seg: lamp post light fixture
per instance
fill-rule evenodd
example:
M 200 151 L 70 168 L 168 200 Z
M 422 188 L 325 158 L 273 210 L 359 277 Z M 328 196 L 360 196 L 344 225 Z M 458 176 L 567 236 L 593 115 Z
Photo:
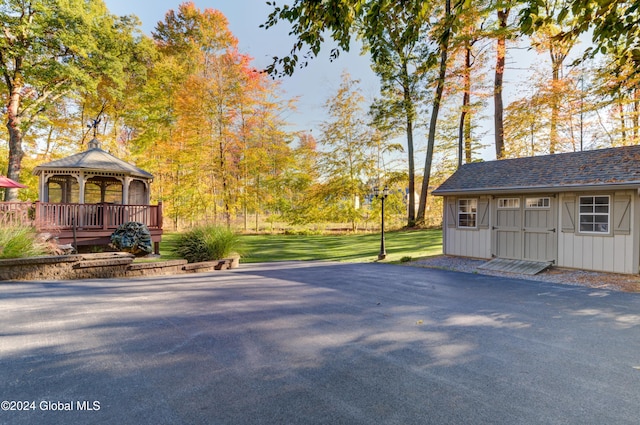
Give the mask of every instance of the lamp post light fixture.
M 386 258 L 385 237 L 385 223 L 384 210 L 385 200 L 389 194 L 389 190 L 386 185 L 381 192 L 379 187 L 375 186 L 373 190 L 375 197 L 381 199 L 381 233 L 380 252 L 378 256 L 378 260 L 383 260 Z

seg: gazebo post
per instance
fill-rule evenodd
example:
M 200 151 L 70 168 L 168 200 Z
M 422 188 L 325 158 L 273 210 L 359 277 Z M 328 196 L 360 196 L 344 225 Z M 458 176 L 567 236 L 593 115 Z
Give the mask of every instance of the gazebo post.
M 102 209 L 102 226 L 103 230 L 107 230 L 108 228 L 108 210 L 107 205 L 103 202 L 101 206 L 100 204 L 100 208 Z
M 124 205 L 128 205 L 129 203 L 129 186 L 132 180 L 133 180 L 131 177 L 125 176 L 123 180 L 122 193 L 122 204 Z
M 84 204 L 85 202 L 85 175 L 83 171 L 80 171 L 78 181 L 79 185 L 78 202 L 80 204 Z
M 34 203 L 35 212 L 34 217 L 34 223 L 36 230 L 40 231 L 42 226 L 41 225 L 42 218 L 41 215 L 40 200 L 39 200 Z
M 158 204 L 157 214 L 157 218 L 158 228 L 162 229 L 163 227 L 163 205 L 162 201 L 159 201 Z

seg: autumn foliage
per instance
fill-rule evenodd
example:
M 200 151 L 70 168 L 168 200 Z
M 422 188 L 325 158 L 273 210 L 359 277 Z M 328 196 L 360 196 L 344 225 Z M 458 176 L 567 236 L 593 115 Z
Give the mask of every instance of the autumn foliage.
M 142 34 L 136 16 L 112 16 L 102 0 L 56 0 L 25 2 L 11 0 L 0 9 L 3 30 L 0 34 L 0 89 L 6 126 L 0 129 L 0 172 L 29 185 L 29 189 L 6 192 L 5 200 L 34 199 L 38 196 L 33 166 L 84 150 L 93 134 L 86 124 L 93 120 L 104 149 L 153 173 L 152 202 L 163 201 L 165 227 L 180 229 L 205 224 L 259 230 L 265 221 L 307 226 L 333 222 L 354 230 L 378 220 L 378 205 L 371 196 L 371 185 L 390 185 L 392 190 L 386 211 L 394 211 L 400 225 L 438 225 L 441 219 L 440 200 L 426 195 L 461 164 L 486 159 L 487 151 L 498 159 L 640 143 L 640 32 L 637 25 L 617 25 L 638 20 L 637 4 L 616 0 L 600 5 L 585 0 L 553 1 L 442 2 L 377 0 L 364 2 L 298 0 L 287 6 L 269 2 L 272 9 L 263 26 L 288 25 L 295 42 L 288 56 L 277 58 L 265 73 L 240 49 L 224 15 L 215 9 L 199 9 L 189 1 L 166 13 L 150 36 Z M 370 105 L 346 72 L 336 93 L 327 94 L 324 121 L 313 131 L 292 131 L 285 118 L 294 107 L 272 77 L 288 76 L 314 58 L 332 37 L 330 56 L 335 57 L 357 38 L 372 61 L 372 69 L 381 82 L 379 96 Z M 592 31 L 592 46 L 578 50 L 586 31 Z M 421 155 L 425 161 L 422 176 L 416 175 L 414 161 Z M 515 55 L 524 51 L 533 64 L 520 64 Z M 518 81 L 515 76 L 526 67 L 527 81 Z
M 154 188 L 155 195 L 164 202 L 167 217 L 175 228 L 206 222 L 228 226 L 239 213 L 258 215 L 269 210 L 274 200 L 285 163 L 291 158 L 288 136 L 283 129 L 286 124 L 278 117 L 287 104 L 278 99 L 278 87 L 271 79 L 251 66 L 251 58 L 238 51 L 237 41 L 228 29 L 227 19 L 218 11 L 209 9 L 200 12 L 192 3 L 184 3 L 175 11 L 170 11 L 153 34 L 158 50 L 158 58 L 150 67 L 148 81 L 143 90 L 140 103 L 146 110 L 140 118 L 153 117 L 158 119 L 138 124 L 144 129 L 132 141 L 139 154 L 139 163 L 147 167 L 156 177 Z

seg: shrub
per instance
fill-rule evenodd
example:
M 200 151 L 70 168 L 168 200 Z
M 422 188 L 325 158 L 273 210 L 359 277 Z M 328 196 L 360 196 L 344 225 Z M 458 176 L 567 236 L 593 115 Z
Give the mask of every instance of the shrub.
M 234 252 L 238 252 L 239 238 L 235 233 L 228 229 L 223 227 L 210 225 L 197 227 L 179 236 L 176 246 L 176 252 L 190 263 L 197 262 L 219 260 L 227 257 Z
M 21 258 L 38 256 L 47 254 L 47 246 L 39 237 L 35 229 L 29 226 L 9 226 L 0 228 L 0 259 Z
M 287 229 L 284 233 L 285 235 L 300 236 L 318 236 L 323 234 L 323 232 L 319 230 L 305 229 Z

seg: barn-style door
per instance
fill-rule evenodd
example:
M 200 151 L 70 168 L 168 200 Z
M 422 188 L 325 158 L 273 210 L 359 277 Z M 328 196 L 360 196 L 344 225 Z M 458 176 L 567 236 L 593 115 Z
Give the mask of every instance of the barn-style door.
M 544 195 L 543 196 L 511 197 L 503 197 L 495 199 L 494 211 L 495 211 L 493 231 L 493 252 L 496 257 L 501 258 L 536 261 L 555 261 L 557 256 L 556 197 Z

